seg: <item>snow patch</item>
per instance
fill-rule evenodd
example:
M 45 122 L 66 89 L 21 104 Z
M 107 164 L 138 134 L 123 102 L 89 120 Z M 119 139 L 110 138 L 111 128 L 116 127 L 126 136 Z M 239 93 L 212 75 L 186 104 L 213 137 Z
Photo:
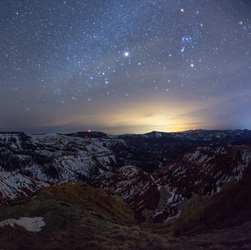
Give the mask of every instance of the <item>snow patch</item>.
M 24 227 L 27 231 L 33 232 L 37 232 L 41 231 L 41 228 L 46 225 L 46 224 L 43 219 L 43 217 L 36 217 L 32 218 L 26 217 L 21 217 L 21 218 L 17 220 L 15 219 L 7 219 L 0 222 L 0 226 L 2 227 L 9 226 L 14 227 L 14 224 Z
M 164 222 L 167 223 L 165 222 L 169 222 L 179 218 L 181 214 L 181 210 L 178 210 L 177 214 L 173 216 L 168 217 Z

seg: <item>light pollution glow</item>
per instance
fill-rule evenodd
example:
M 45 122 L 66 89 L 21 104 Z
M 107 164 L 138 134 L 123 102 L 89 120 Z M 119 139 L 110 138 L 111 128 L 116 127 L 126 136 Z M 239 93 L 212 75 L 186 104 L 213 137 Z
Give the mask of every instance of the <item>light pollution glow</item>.
M 181 100 L 177 101 L 161 99 L 155 100 L 149 96 L 145 99 L 137 99 L 123 104 L 109 101 L 106 105 L 102 107 L 98 104 L 90 104 L 89 109 L 78 106 L 78 109 L 74 106 L 69 106 L 63 111 L 59 111 L 56 117 L 47 117 L 47 122 L 44 118 L 41 118 L 46 125 L 42 127 L 44 132 L 51 132 L 55 131 L 66 132 L 81 131 L 90 129 L 105 132 L 111 134 L 138 133 L 145 133 L 151 131 L 176 132 L 202 128 L 205 129 L 226 129 L 230 127 L 224 127 L 224 113 L 227 115 L 227 118 L 232 119 L 230 112 L 222 108 L 225 102 L 233 102 L 234 107 L 234 97 L 222 97 L 206 99 L 203 102 L 199 101 L 191 101 L 189 102 Z M 31 119 L 26 120 L 23 130 L 29 133 L 41 132 L 42 128 L 33 129 L 39 119 L 39 115 L 31 114 L 31 117 L 35 117 L 36 123 L 33 124 Z M 223 124 L 214 124 L 218 117 L 221 117 Z M 235 98 L 240 98 L 245 99 L 245 94 Z

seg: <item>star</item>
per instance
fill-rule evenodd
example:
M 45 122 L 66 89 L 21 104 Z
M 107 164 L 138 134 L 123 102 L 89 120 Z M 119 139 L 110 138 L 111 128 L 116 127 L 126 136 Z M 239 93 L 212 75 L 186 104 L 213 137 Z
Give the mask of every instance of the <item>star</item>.
M 183 46 L 180 50 L 181 54 L 182 53 L 185 51 L 185 47 Z
M 113 133 L 114 124 L 118 124 L 118 130 L 127 130 L 121 132 L 136 132 L 132 128 L 140 128 L 141 132 L 148 132 L 138 120 L 131 117 L 143 120 L 142 110 L 161 116 L 167 111 L 156 108 L 171 106 L 182 102 L 170 117 L 183 117 L 182 119 L 166 121 L 174 124 L 191 122 L 213 127 L 226 128 L 251 127 L 249 108 L 251 104 L 250 91 L 251 87 L 250 54 L 251 35 L 250 14 L 250 5 L 248 0 L 237 1 L 233 4 L 226 0 L 216 1 L 211 5 L 209 0 L 201 1 L 149 1 L 122 0 L 110 1 L 35 1 L 32 5 L 26 0 L 20 5 L 17 0 L 13 0 L 13 5 L 4 0 L 0 7 L 5 11 L 1 17 L 0 42 L 1 53 L 4 60 L 0 60 L 0 103 L 1 107 L 0 118 L 0 128 L 19 129 L 39 128 L 43 133 L 43 128 L 48 128 L 48 124 L 59 124 L 50 128 L 56 132 L 72 130 L 78 126 L 82 129 L 94 125 Z M 223 114 L 229 114 L 229 118 L 223 120 L 219 118 Z M 145 127 L 156 129 L 153 122 Z M 195 98 L 205 96 L 204 102 Z M 201 107 L 202 111 L 198 112 L 195 107 Z M 20 122 L 26 119 L 26 123 Z

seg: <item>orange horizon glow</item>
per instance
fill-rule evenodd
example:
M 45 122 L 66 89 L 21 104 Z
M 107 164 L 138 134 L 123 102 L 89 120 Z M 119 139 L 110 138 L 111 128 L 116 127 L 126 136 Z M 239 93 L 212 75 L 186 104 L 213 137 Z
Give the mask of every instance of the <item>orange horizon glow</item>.
M 85 112 L 76 109 L 75 112 L 69 112 L 71 115 L 67 117 L 63 116 L 55 123 L 48 124 L 49 126 L 62 128 L 67 131 L 72 130 L 92 130 L 92 131 L 96 130 L 111 134 L 138 133 L 142 134 L 153 131 L 172 132 L 178 132 L 190 130 L 197 128 L 211 128 L 214 126 L 204 119 L 199 118 L 192 113 L 201 112 L 200 110 L 208 107 L 208 103 L 200 104 L 193 102 L 188 103 L 176 102 L 174 103 L 163 100 L 156 101 L 154 100 L 150 101 L 146 104 L 145 100 L 133 100 L 130 103 L 117 105 L 111 103 L 103 108 L 99 108 L 93 113 L 89 112 L 87 116 Z

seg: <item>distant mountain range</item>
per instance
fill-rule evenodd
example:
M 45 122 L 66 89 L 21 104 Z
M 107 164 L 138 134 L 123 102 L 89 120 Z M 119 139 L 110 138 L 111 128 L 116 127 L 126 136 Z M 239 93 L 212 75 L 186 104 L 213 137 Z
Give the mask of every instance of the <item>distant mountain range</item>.
M 98 214 L 107 218 L 112 223 L 122 224 L 123 218 L 129 218 L 126 223 L 131 225 L 137 223 L 149 224 L 162 235 L 162 228 L 168 228 L 176 237 L 202 231 L 207 233 L 211 230 L 234 226 L 251 221 L 250 185 L 248 181 L 251 170 L 251 130 L 225 130 L 221 131 L 195 130 L 185 132 L 173 133 L 153 132 L 145 134 L 112 136 L 101 132 L 80 132 L 68 134 L 53 134 L 27 135 L 21 132 L 0 133 L 0 201 L 3 211 L 10 206 L 14 208 L 23 204 L 30 204 L 33 196 L 38 195 L 40 203 L 43 199 L 50 199 L 50 195 L 43 195 L 44 190 L 55 190 L 54 198 L 59 202 L 65 202 L 70 206 L 75 205 L 82 200 L 81 195 L 93 189 L 98 188 L 102 194 L 108 197 L 120 196 L 127 204 L 122 208 L 128 212 L 115 211 L 112 204 L 108 217 L 105 211 L 110 209 L 102 207 Z M 96 206 L 100 206 L 101 200 L 94 195 L 90 211 L 97 211 Z M 2 221 L 9 219 L 7 214 L 0 216 L 0 230 Z M 203 212 L 211 216 L 205 223 Z M 64 194 L 64 186 L 72 195 Z M 229 210 L 230 218 L 222 215 Z M 164 241 L 164 247 L 154 249 L 167 249 Z M 34 211 L 26 214 L 29 217 Z M 234 212 L 239 211 L 238 217 Z M 222 211 L 217 213 L 218 207 Z M 79 187 L 83 187 L 82 193 Z M 37 245 L 33 249 L 39 249 Z M 112 219 L 113 212 L 115 217 Z

